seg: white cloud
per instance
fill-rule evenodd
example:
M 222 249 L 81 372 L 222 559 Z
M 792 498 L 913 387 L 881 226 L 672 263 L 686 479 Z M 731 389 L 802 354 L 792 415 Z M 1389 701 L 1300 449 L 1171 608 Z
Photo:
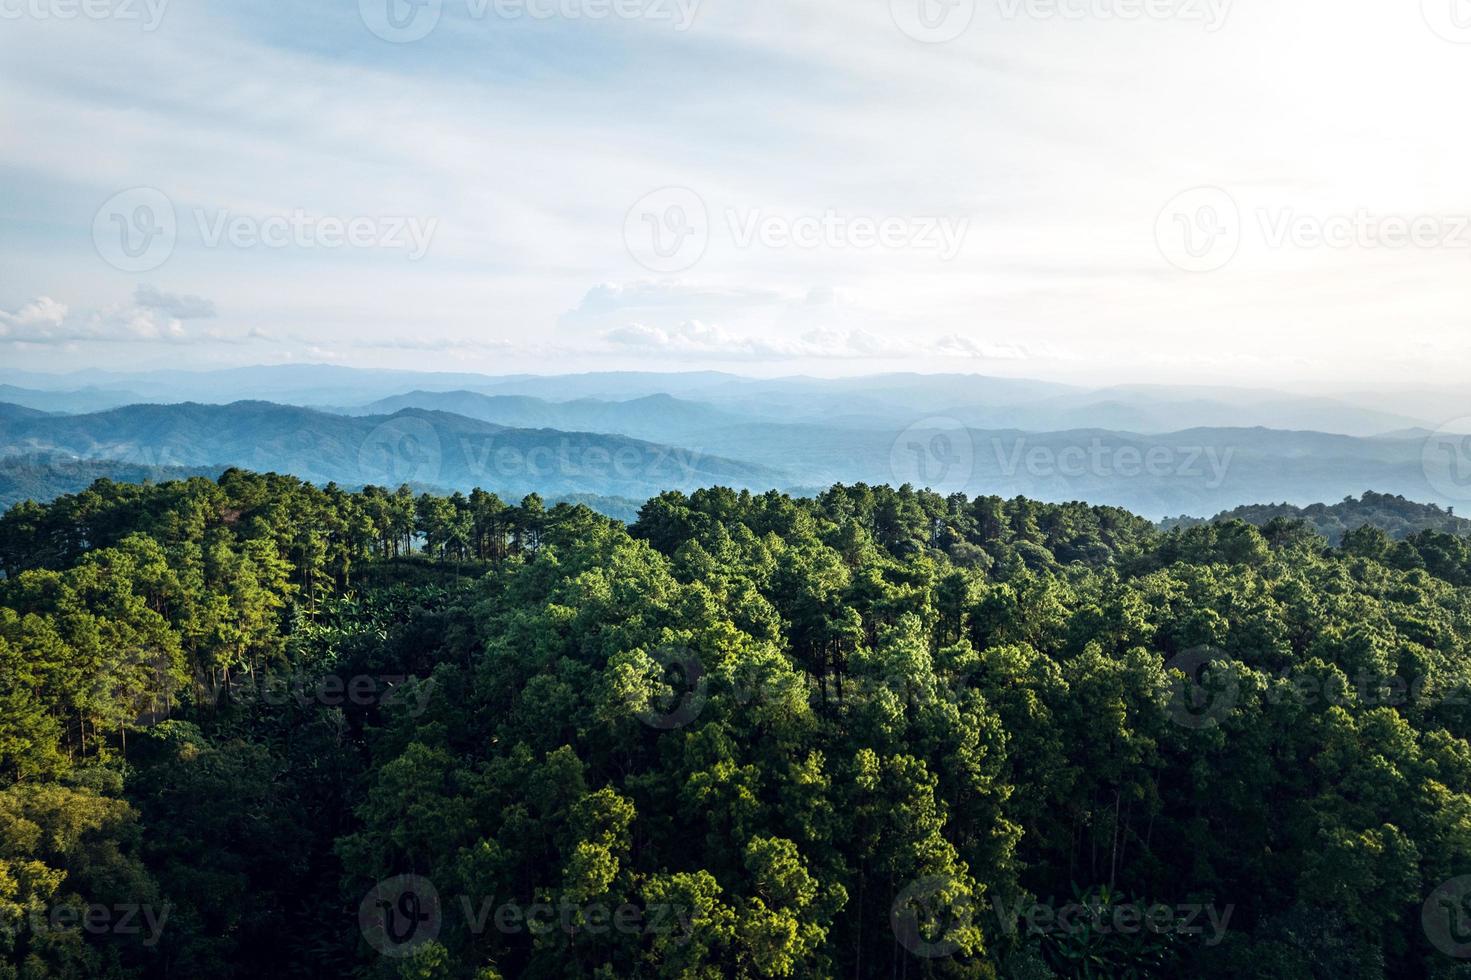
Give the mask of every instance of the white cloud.
M 35 342 L 45 342 L 44 338 L 59 332 L 69 312 L 66 306 L 48 297 L 40 297 L 12 314 L 0 309 L 0 338 L 16 340 L 31 340 Z
M 0 341 L 46 347 L 73 346 L 88 342 L 103 343 L 160 343 L 179 344 L 202 340 L 237 342 L 245 338 L 214 331 L 192 334 L 185 329 L 182 319 L 169 311 L 173 305 L 186 314 L 201 315 L 203 301 L 196 297 L 175 297 L 149 292 L 141 286 L 133 302 L 116 304 L 93 310 L 76 310 L 49 297 L 42 297 L 28 303 L 15 312 L 0 311 Z
M 663 328 L 635 322 L 603 333 L 603 338 L 614 347 L 641 351 L 666 357 L 750 360 L 769 358 L 833 360 L 927 358 L 948 358 L 1020 360 L 1029 356 L 1024 348 L 1012 345 L 985 345 L 950 335 L 928 343 L 884 337 L 864 329 L 826 328 L 811 330 L 793 338 L 756 337 L 698 321 L 687 321 L 674 328 Z
M 713 310 L 773 305 L 782 301 L 782 295 L 774 291 L 742 287 L 724 289 L 716 287 L 701 286 L 670 280 L 621 283 L 609 281 L 590 288 L 577 308 L 569 312 L 568 317 L 589 316 L 684 307 L 696 305 Z
M 512 350 L 517 346 L 504 340 L 465 338 L 435 337 L 417 337 L 380 340 L 364 340 L 354 343 L 355 347 L 365 349 L 405 350 L 414 351 L 471 351 L 492 352 Z
M 957 355 L 990 360 L 1023 360 L 1030 356 L 1025 348 L 1014 345 L 984 343 L 973 338 L 955 334 L 951 334 L 940 338 L 934 343 L 934 350 L 938 353 L 952 353 Z
M 137 307 L 157 311 L 178 320 L 214 318 L 217 314 L 215 303 L 202 297 L 193 295 L 177 295 L 164 293 L 152 286 L 145 284 L 139 284 L 134 293 L 134 303 Z

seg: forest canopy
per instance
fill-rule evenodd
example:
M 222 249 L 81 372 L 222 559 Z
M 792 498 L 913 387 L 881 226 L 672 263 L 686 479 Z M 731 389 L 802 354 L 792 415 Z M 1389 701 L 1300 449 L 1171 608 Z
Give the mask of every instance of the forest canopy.
M 808 499 L 717 489 L 659 495 L 627 525 L 581 506 L 368 487 L 358 492 L 235 470 L 147 487 L 105 480 L 46 505 L 17 504 L 0 523 L 0 977 L 1051 977 L 1471 977 L 1471 543 L 1438 529 L 1396 538 L 1367 523 L 1331 544 L 1303 519 L 1223 520 L 1165 531 L 1120 509 L 841 485 Z

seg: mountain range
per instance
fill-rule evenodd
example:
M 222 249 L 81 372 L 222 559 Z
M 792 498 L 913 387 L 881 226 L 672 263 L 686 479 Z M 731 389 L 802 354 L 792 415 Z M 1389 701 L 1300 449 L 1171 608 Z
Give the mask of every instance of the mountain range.
M 0 371 L 0 456 L 72 461 L 108 461 L 162 473 L 236 466 L 289 473 L 312 481 L 466 490 L 479 486 L 507 495 L 616 497 L 635 502 L 664 490 L 723 484 L 752 490 L 814 491 L 835 483 L 912 483 L 941 491 L 1111 504 L 1149 515 L 1212 514 L 1269 499 L 1304 505 L 1374 490 L 1448 506 L 1465 501 L 1456 458 L 1440 460 L 1426 439 L 1441 422 L 1413 414 L 1382 391 L 1377 399 L 1222 387 L 1128 386 L 1095 389 L 1051 382 L 975 376 L 894 374 L 860 378 L 747 378 L 725 373 L 599 373 L 554 377 L 366 371 L 317 364 L 207 372 L 47 375 Z M 31 465 L 24 492 L 44 496 L 49 485 Z M 0 470 L 0 504 L 23 491 Z M 1439 392 L 1440 408 L 1450 407 L 1451 392 Z
M 0 457 L 42 454 L 82 460 L 113 460 L 137 466 L 169 469 L 232 466 L 285 473 L 318 483 L 334 482 L 348 486 L 407 484 L 445 490 L 468 490 L 478 485 L 509 495 L 595 493 L 601 495 L 645 498 L 666 489 L 692 489 L 717 483 L 752 486 L 779 482 L 781 475 L 768 468 L 617 435 L 512 428 L 444 412 L 404 409 L 391 415 L 351 416 L 265 402 L 239 402 L 226 405 L 135 405 L 87 415 L 46 415 L 0 411 Z
M 607 372 L 552 376 L 408 372 L 305 364 L 198 371 L 109 372 L 96 370 L 55 375 L 0 369 L 0 401 L 55 412 L 85 413 L 148 401 L 219 403 L 254 400 L 323 408 L 360 410 L 383 399 L 413 397 L 395 407 L 442 407 L 421 403 L 430 394 L 466 393 L 525 397 L 559 404 L 585 399 L 618 403 L 662 394 L 743 417 L 865 426 L 918 412 L 949 416 L 975 428 L 1053 431 L 1090 427 L 1155 434 L 1197 427 L 1266 427 L 1365 436 L 1416 428 L 1433 429 L 1468 412 L 1471 390 L 1426 387 L 1305 393 L 1258 388 L 1188 385 L 1128 385 L 1099 387 L 1024 379 L 955 374 L 890 374 L 831 379 L 807 377 L 755 378 L 720 372 Z

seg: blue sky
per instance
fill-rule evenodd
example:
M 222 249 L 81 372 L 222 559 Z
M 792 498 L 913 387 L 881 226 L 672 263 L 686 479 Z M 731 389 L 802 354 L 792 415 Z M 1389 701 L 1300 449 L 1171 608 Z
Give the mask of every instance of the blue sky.
M 238 4 L 149 0 L 0 1 L 0 360 L 35 370 L 303 362 L 493 372 L 717 367 L 747 373 L 849 374 L 903 368 L 1097 380 L 1343 383 L 1464 379 L 1471 305 L 1471 142 L 1460 105 L 1471 81 L 1471 5 L 1454 0 L 783 0 L 380 0 Z

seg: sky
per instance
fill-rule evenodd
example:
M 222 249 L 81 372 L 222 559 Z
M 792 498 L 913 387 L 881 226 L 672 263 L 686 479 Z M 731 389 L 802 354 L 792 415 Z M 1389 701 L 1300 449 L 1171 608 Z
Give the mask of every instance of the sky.
M 128 369 L 304 362 L 492 373 L 715 368 L 749 375 L 946 371 L 1087 381 L 1321 386 L 1463 382 L 1471 353 L 1471 139 L 1463 104 L 1471 85 L 1471 0 L 314 0 L 0 0 L 0 364 L 29 370 Z

